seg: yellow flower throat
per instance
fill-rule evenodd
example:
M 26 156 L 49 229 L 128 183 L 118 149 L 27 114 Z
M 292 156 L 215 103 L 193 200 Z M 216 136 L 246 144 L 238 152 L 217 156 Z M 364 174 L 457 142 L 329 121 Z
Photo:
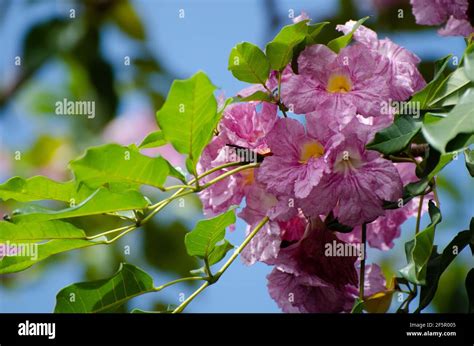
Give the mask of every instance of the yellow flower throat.
M 300 158 L 299 163 L 305 164 L 312 158 L 316 158 L 314 159 L 321 157 L 324 153 L 324 149 L 323 147 L 318 141 L 314 140 L 315 141 L 311 141 L 304 143 L 300 154 Z
M 350 91 L 351 91 L 352 85 L 350 78 L 348 76 L 341 74 L 332 74 L 329 78 L 327 84 L 327 91 L 333 93 L 346 93 Z

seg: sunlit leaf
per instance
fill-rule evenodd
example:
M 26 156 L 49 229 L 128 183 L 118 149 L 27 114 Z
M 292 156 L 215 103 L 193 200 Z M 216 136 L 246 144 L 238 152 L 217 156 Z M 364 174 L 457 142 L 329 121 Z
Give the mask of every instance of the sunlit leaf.
M 330 49 L 337 53 L 351 42 L 352 38 L 352 37 L 355 32 L 369 17 L 365 17 L 359 20 L 358 20 L 356 24 L 355 24 L 350 32 L 344 35 L 330 41 L 327 45 Z
M 130 264 L 122 263 L 117 273 L 110 278 L 96 281 L 77 283 L 64 288 L 56 295 L 56 304 L 54 312 L 59 313 L 88 313 L 109 312 L 119 307 L 134 297 L 153 291 L 154 287 L 152 277 L 142 270 Z
M 210 265 L 216 263 L 222 259 L 227 251 L 233 247 L 228 242 L 224 240 L 226 228 L 235 222 L 235 214 L 233 209 L 232 209 L 220 215 L 210 219 L 199 221 L 191 232 L 186 235 L 185 239 L 185 243 L 188 254 L 192 256 L 197 256 L 203 259 L 207 259 Z
M 269 76 L 270 70 L 270 64 L 267 58 L 260 48 L 248 42 L 242 42 L 234 47 L 231 51 L 228 62 L 228 68 L 238 80 L 250 83 L 264 84 Z
M 150 185 L 162 189 L 168 175 L 170 174 L 169 163 L 161 157 L 152 158 L 141 154 L 133 148 L 121 146 L 117 144 L 107 144 L 101 146 L 90 148 L 86 152 L 81 158 L 70 162 L 70 166 L 74 174 L 77 181 L 84 183 L 92 188 L 96 188 L 108 183 L 119 182 L 142 185 Z
M 217 112 L 217 102 L 214 96 L 215 87 L 203 72 L 198 72 L 192 78 L 185 80 L 175 80 L 172 85 L 165 103 L 161 109 L 157 112 L 157 120 L 160 127 L 166 140 L 170 142 L 179 153 L 187 154 L 191 164 L 187 167 L 192 174 L 203 149 L 207 145 L 211 138 L 219 120 L 219 115 Z

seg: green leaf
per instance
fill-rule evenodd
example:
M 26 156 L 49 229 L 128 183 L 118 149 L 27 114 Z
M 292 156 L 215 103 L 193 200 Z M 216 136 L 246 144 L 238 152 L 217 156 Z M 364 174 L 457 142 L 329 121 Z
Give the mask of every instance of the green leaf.
M 110 278 L 96 281 L 77 283 L 71 285 L 64 288 L 57 294 L 56 299 L 55 313 L 88 313 L 109 312 L 119 307 L 131 299 L 137 296 L 154 291 L 154 286 L 152 277 L 142 270 L 130 264 L 122 263 L 117 273 Z
M 270 72 L 270 64 L 267 58 L 260 48 L 248 42 L 242 42 L 234 47 L 231 51 L 228 62 L 228 70 L 231 71 L 235 78 L 241 81 L 258 84 L 265 84 Z
M 157 120 L 160 127 L 166 140 L 170 142 L 178 152 L 188 155 L 188 159 L 191 161 L 192 165 L 187 167 L 194 174 L 194 168 L 204 148 L 212 138 L 213 132 L 220 118 L 217 112 L 217 103 L 213 93 L 216 88 L 203 72 L 198 72 L 192 78 L 185 80 L 175 80 L 172 85 L 165 103 L 161 109 L 157 112 Z
M 474 314 L 474 269 L 473 267 L 468 273 L 466 277 L 465 284 L 469 303 L 468 310 L 467 312 L 472 314 L 473 312 Z
M 405 248 L 408 265 L 401 269 L 400 274 L 410 282 L 421 285 L 425 285 L 426 274 L 427 270 L 427 265 L 430 258 L 433 245 L 436 225 L 441 222 L 441 213 L 431 200 L 429 203 L 429 211 L 431 222 L 426 229 L 418 233 L 413 240 L 410 241 L 405 244 Z
M 78 239 L 86 237 L 85 233 L 80 229 L 69 223 L 61 221 L 29 222 L 22 222 L 17 224 L 5 221 L 0 221 L 0 242 L 8 241 L 30 241 L 52 239 Z
M 423 135 L 430 144 L 442 153 L 449 152 L 465 148 L 474 141 L 474 90 L 469 90 L 463 96 L 458 104 L 450 111 L 446 117 L 434 123 L 423 123 L 422 128 Z
M 468 169 L 469 173 L 473 178 L 474 176 L 474 151 L 468 148 L 464 150 L 465 160 L 466 168 Z
M 428 106 L 436 96 L 436 92 L 445 84 L 447 80 L 444 76 L 444 72 L 448 66 L 450 60 L 453 55 L 449 55 L 435 62 L 435 74 L 433 80 L 428 83 L 423 89 L 419 91 L 411 98 L 409 102 L 412 103 L 419 104 L 422 111 L 428 108 Z
M 465 52 L 464 59 L 464 63 L 465 73 L 468 78 L 472 81 L 474 82 L 474 43 L 471 43 L 467 48 Z
M 459 91 L 469 85 L 471 81 L 466 76 L 464 68 L 460 67 L 447 77 L 446 81 L 444 82 L 434 96 L 435 98 L 429 102 L 429 106 L 433 107 L 442 101 L 454 96 Z
M 406 185 L 404 190 L 410 195 L 414 197 L 415 196 L 423 195 L 430 182 L 443 168 L 453 160 L 455 154 L 449 154 L 443 154 L 440 158 L 438 163 L 432 171 L 425 177 L 417 182 L 410 183 Z
M 337 53 L 351 42 L 352 38 L 352 37 L 355 32 L 369 17 L 365 17 L 361 19 L 354 25 L 352 30 L 348 33 L 344 35 L 330 41 L 327 45 L 330 49 Z
M 239 102 L 258 101 L 262 101 L 271 102 L 273 99 L 271 95 L 270 96 L 268 92 L 261 91 L 259 90 L 248 96 L 244 97 L 235 97 L 233 101 L 235 102 Z
M 167 177 L 170 173 L 169 164 L 166 160 L 161 157 L 153 158 L 143 155 L 133 148 L 121 146 L 117 144 L 108 144 L 91 148 L 80 158 L 71 162 L 70 167 L 74 173 L 76 180 L 84 183 L 92 188 L 97 188 L 107 183 L 126 183 L 142 185 L 142 184 L 149 185 L 162 189 Z
M 79 239 L 63 239 L 57 240 L 55 239 L 41 244 L 25 242 L 23 240 L 22 245 L 24 249 L 26 256 L 8 256 L 3 258 L 0 262 L 0 274 L 4 274 L 18 272 L 24 270 L 45 259 L 53 255 L 60 253 L 91 246 L 102 244 L 101 241 L 91 241 Z
M 162 131 L 158 130 L 149 134 L 142 142 L 139 146 L 140 149 L 153 148 L 160 147 L 166 144 L 167 144 L 167 142 Z
M 234 248 L 224 239 L 225 235 L 225 228 L 236 222 L 235 214 L 233 209 L 230 210 L 211 219 L 199 221 L 193 230 L 185 236 L 185 243 L 188 254 L 192 256 L 197 256 L 208 261 L 209 265 L 215 264 L 223 258 L 229 249 Z
M 96 190 L 93 194 L 83 201 L 75 206 L 60 210 L 51 210 L 35 206 L 29 206 L 12 217 L 13 222 L 35 222 L 60 219 L 96 215 L 107 213 L 111 213 L 119 211 L 140 209 L 144 209 L 149 203 L 139 192 L 132 190 L 120 192 L 113 192 L 108 189 L 102 188 Z
M 468 245 L 474 241 L 474 227 L 470 230 L 466 230 L 458 233 L 450 243 L 446 247 L 441 255 L 436 252 L 436 247 L 433 248 L 433 251 L 427 267 L 426 281 L 426 285 L 421 287 L 420 298 L 420 302 L 418 307 L 415 312 L 420 312 L 430 304 L 436 293 L 441 276 L 456 257 Z M 474 225 L 473 221 L 470 225 Z
M 292 59 L 294 48 L 300 43 L 305 40 L 308 34 L 308 19 L 291 25 L 284 26 L 271 42 L 268 43 L 265 50 L 272 69 L 280 71 L 284 69 Z
M 364 307 L 364 301 L 359 298 L 356 298 L 353 306 L 351 310 L 351 313 L 355 314 L 359 314 L 363 313 Z
M 366 145 L 366 148 L 372 150 L 376 150 L 386 155 L 397 153 L 405 149 L 420 130 L 421 128 L 421 122 L 415 120 L 409 116 L 401 116 L 396 119 L 392 125 L 376 133 L 374 138 L 370 143 Z

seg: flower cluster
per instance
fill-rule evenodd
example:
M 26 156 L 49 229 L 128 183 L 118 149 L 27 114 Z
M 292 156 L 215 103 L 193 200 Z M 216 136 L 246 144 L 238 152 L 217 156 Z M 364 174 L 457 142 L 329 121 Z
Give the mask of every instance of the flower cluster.
M 443 36 L 462 36 L 467 37 L 474 33 L 474 28 L 469 17 L 469 0 L 410 0 L 413 7 L 413 13 L 416 19 L 416 24 L 429 25 L 431 26 L 445 24 L 444 28 L 439 29 L 438 33 Z
M 238 215 L 248 224 L 248 233 L 266 216 L 270 219 L 243 251 L 242 258 L 249 265 L 259 261 L 274 267 L 267 280 L 270 294 L 284 312 L 348 312 L 353 305 L 359 286 L 360 254 L 328 250 L 357 248 L 360 244 L 361 226 L 367 224 L 367 241 L 370 246 L 383 250 L 393 247 L 393 240 L 399 236 L 401 223 L 417 212 L 417 201 L 413 200 L 399 209 L 387 211 L 383 208 L 384 201 L 398 201 L 402 196 L 403 185 L 416 180 L 414 163 L 395 164 L 381 156 L 378 152 L 367 150 L 366 145 L 377 131 L 392 123 L 393 111 L 383 112 L 383 105 L 407 100 L 414 93 L 424 87 L 425 83 L 417 68 L 418 57 L 386 38 L 381 41 L 371 29 L 361 26 L 354 33 L 355 42 L 336 53 L 324 45 L 316 44 L 308 47 L 298 56 L 298 72 L 287 66 L 279 79 L 272 73 L 265 86 L 257 85 L 242 91 L 239 96 L 247 96 L 256 91 L 273 91 L 274 102 L 260 102 L 234 103 L 226 108 L 216 136 L 206 148 L 198 165 L 198 174 L 228 163 L 253 155 L 262 164 L 227 177 L 200 193 L 205 212 L 211 216 L 226 211 L 229 207 L 244 204 Z M 364 294 L 368 296 L 386 290 L 385 279 L 376 263 L 365 267 Z M 327 224 L 330 219 L 353 230 L 348 233 L 336 232 Z M 204 177 L 204 183 L 235 167 L 228 167 Z M 336 28 L 345 33 L 352 30 L 356 22 L 350 21 Z M 279 115 L 277 103 L 295 114 L 291 118 Z

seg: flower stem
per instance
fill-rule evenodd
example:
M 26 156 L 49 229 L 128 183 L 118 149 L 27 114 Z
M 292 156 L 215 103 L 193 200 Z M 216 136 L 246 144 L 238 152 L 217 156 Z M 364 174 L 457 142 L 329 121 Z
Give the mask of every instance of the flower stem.
M 365 222 L 362 226 L 361 233 L 361 243 L 363 246 L 363 256 L 361 260 L 360 268 L 359 287 L 359 296 L 360 300 L 363 300 L 364 298 L 365 275 L 366 250 L 366 224 Z
M 421 217 L 421 213 L 424 199 L 424 195 L 421 195 L 420 198 L 417 215 L 416 225 L 415 234 L 418 234 L 420 229 Z
M 217 282 L 222 275 L 230 266 L 253 238 L 263 227 L 269 220 L 269 217 L 264 217 L 260 222 L 245 239 L 240 246 L 236 249 L 232 255 L 215 275 L 208 278 L 206 282 L 202 285 L 190 296 L 173 311 L 173 313 L 181 313 L 194 298 L 196 297 L 209 286 Z

